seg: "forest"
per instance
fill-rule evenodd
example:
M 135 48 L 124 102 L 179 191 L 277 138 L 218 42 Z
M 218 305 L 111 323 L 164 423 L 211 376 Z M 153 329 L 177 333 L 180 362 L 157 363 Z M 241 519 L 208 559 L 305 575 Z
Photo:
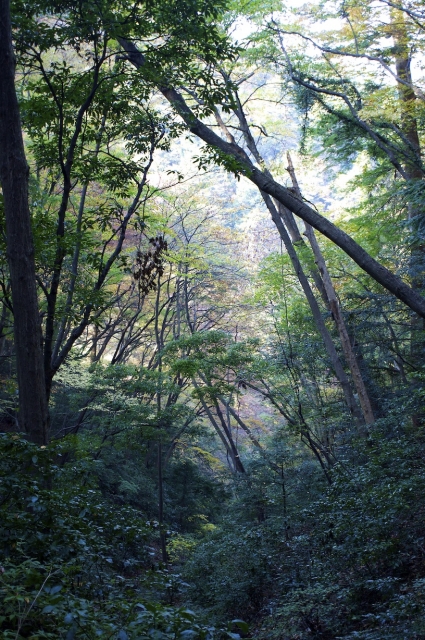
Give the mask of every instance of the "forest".
M 0 0 L 0 638 L 6 640 L 425 640 L 425 76 L 425 7 L 416 0 Z

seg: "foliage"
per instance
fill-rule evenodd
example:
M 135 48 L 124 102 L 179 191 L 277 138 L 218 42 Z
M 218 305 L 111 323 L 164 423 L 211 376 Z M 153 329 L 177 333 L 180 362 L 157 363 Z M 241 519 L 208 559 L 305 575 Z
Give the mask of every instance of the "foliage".
M 252 192 L 245 188 L 243 164 L 213 147 L 195 150 L 195 165 L 209 173 L 187 185 L 185 128 L 162 101 L 161 90 L 176 86 L 199 118 L 215 127 L 266 171 L 286 175 L 282 151 L 299 143 L 307 199 L 317 190 L 320 206 L 381 262 L 423 291 L 423 169 L 420 158 L 423 122 L 423 92 L 407 73 L 395 79 L 393 71 L 423 49 L 422 9 L 413 6 L 384 8 L 360 2 L 307 5 L 296 13 L 273 0 L 226 4 L 220 0 L 173 2 L 14 2 L 13 6 L 18 88 L 30 170 L 31 201 L 50 413 L 50 446 L 37 448 L 15 432 L 17 420 L 12 308 L 3 227 L 0 236 L 0 431 L 0 472 L 0 633 L 7 638 L 236 639 L 252 633 L 257 640 L 359 639 L 381 640 L 424 638 L 424 494 L 423 326 L 326 239 L 318 238 L 353 352 L 376 419 L 372 424 L 354 419 L 291 260 L 270 229 Z M 354 383 L 332 309 L 319 287 L 316 260 L 295 221 L 293 247 L 317 297 L 319 310 L 356 402 Z M 144 63 L 135 71 L 121 46 L 124 39 L 136 43 Z M 241 49 L 225 34 L 241 24 L 253 29 Z M 222 169 L 241 180 L 231 186 Z
M 199 623 L 195 615 L 184 607 L 171 608 L 151 600 L 153 592 L 148 570 L 152 565 L 148 544 L 152 542 L 155 525 L 144 521 L 138 510 L 106 501 L 93 482 L 93 463 L 86 457 L 80 457 L 67 464 L 63 459 L 72 451 L 72 442 L 64 439 L 58 445 L 40 448 L 30 444 L 17 435 L 1 435 L 1 493 L 2 547 L 0 588 L 3 605 L 0 620 L 3 638 L 89 638 L 96 637 L 119 638 L 185 638 L 204 639 L 216 637 L 222 633 Z M 155 582 L 164 590 L 164 580 L 159 572 Z
M 307 478 L 306 471 L 285 466 L 285 495 L 279 489 L 279 480 L 263 470 L 263 479 L 262 512 L 260 519 L 258 509 L 250 512 L 255 503 L 252 487 L 242 488 L 222 525 L 202 540 L 185 568 L 192 585 L 189 594 L 194 602 L 201 602 L 221 617 L 241 614 L 256 618 L 261 610 L 264 618 L 255 638 L 306 638 L 310 637 L 367 638 L 421 638 L 424 631 L 422 618 L 424 567 L 421 547 L 423 514 L 419 506 L 425 477 L 422 456 L 418 456 L 418 441 L 399 426 L 399 414 L 391 421 L 381 421 L 371 433 L 368 450 L 359 449 L 360 460 L 356 466 L 342 462 L 333 469 L 333 485 L 320 496 L 316 488 L 298 487 L 297 471 Z M 247 491 L 247 500 L 244 505 L 243 495 Z M 245 506 L 236 513 L 235 506 Z

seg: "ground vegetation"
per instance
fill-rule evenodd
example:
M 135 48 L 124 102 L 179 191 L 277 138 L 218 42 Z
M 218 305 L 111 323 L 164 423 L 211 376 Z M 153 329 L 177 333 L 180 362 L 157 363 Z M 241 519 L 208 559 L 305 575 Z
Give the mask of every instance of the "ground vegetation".
M 273 0 L 232 1 L 32 2 L 0 0 L 0 632 L 6 640 L 40 639 L 273 640 L 419 640 L 425 637 L 424 457 L 424 301 L 423 34 L 425 15 L 419 2 L 318 2 L 292 8 Z

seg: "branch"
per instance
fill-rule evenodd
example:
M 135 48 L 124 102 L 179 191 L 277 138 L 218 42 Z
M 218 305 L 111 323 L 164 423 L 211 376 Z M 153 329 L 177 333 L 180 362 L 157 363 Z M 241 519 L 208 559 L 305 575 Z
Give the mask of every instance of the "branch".
M 417 95 L 420 99 L 425 100 L 425 95 L 421 89 L 405 80 L 396 74 L 384 60 L 382 57 L 370 55 L 365 53 L 355 53 L 338 49 L 335 49 L 319 45 L 315 40 L 299 32 L 286 30 L 278 28 L 274 28 L 269 25 L 268 28 L 279 33 L 283 33 L 287 35 L 295 35 L 313 44 L 318 49 L 324 53 L 349 57 L 364 59 L 379 63 L 397 82 L 411 88 L 416 89 Z M 390 4 L 391 6 L 395 6 L 390 3 L 385 2 L 386 4 Z
M 244 175 L 260 189 L 277 200 L 291 211 L 328 238 L 339 247 L 357 263 L 359 267 L 390 292 L 421 316 L 425 318 L 425 300 L 421 295 L 371 256 L 356 242 L 347 234 L 304 202 L 300 202 L 288 189 L 275 181 L 251 163 L 245 151 L 236 144 L 226 142 L 200 121 L 194 114 L 181 95 L 174 88 L 159 86 L 160 91 L 183 120 L 191 132 L 209 145 L 213 146 L 236 159 L 242 168 Z M 129 61 L 138 69 L 144 67 L 145 59 L 134 44 L 122 38 L 117 38 L 127 53 Z

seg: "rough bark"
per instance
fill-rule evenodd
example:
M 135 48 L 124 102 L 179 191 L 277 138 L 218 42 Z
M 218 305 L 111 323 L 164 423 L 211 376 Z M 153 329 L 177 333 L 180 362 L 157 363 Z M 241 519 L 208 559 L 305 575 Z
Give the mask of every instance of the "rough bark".
M 42 348 L 42 338 L 37 293 L 33 243 L 28 196 L 29 167 L 26 160 L 21 127 L 19 107 L 14 82 L 15 62 L 12 43 L 9 0 L 0 0 L 0 179 L 3 193 L 7 242 L 7 256 L 10 273 L 14 322 L 14 330 L 19 396 L 19 427 L 37 444 L 46 445 L 48 437 L 48 411 L 44 383 L 44 374 Z
M 416 95 L 414 91 L 410 67 L 411 67 L 409 37 L 403 11 L 393 8 L 390 11 L 392 33 L 395 45 L 395 51 L 394 60 L 396 69 L 397 85 L 399 95 L 401 110 L 401 128 L 408 146 L 406 150 L 411 158 L 404 163 L 404 168 L 408 179 L 422 179 L 424 175 L 421 159 L 421 149 L 416 118 L 414 115 L 414 107 L 416 100 Z
M 171 87 L 158 86 L 160 91 L 183 120 L 190 131 L 200 139 L 236 160 L 241 172 L 262 191 L 271 196 L 318 231 L 327 237 L 346 253 L 367 273 L 375 280 L 413 310 L 425 318 L 425 299 L 397 276 L 378 262 L 347 234 L 308 205 L 297 198 L 286 188 L 278 183 L 253 164 L 243 149 L 234 143 L 230 143 L 222 139 L 196 117 L 180 93 Z M 143 68 L 146 59 L 132 42 L 119 37 L 119 42 L 126 52 L 129 61 L 137 68 Z

